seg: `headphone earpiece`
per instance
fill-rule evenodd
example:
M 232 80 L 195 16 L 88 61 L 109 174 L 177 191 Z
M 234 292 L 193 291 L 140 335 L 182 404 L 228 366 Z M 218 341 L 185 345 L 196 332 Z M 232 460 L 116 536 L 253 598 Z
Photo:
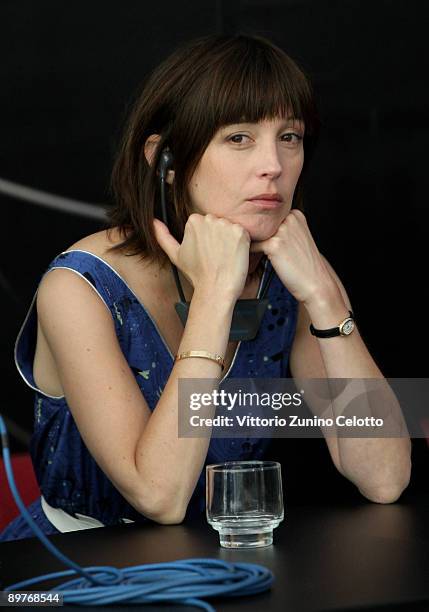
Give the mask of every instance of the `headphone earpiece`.
M 169 170 L 173 168 L 173 156 L 169 148 L 165 147 L 162 151 L 159 162 L 159 171 L 161 179 L 166 179 L 167 174 Z

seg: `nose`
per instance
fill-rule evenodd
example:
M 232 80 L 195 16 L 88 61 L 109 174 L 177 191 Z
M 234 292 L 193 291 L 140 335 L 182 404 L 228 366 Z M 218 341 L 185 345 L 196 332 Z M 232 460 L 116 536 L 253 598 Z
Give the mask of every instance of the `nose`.
M 276 143 L 269 143 L 259 149 L 257 167 L 259 176 L 274 178 L 277 178 L 282 172 L 282 166 L 278 149 Z

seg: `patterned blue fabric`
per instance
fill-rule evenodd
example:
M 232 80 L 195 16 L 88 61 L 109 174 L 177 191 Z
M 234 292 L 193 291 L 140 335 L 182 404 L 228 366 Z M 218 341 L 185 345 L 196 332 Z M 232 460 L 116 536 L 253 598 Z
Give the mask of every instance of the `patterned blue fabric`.
M 26 538 L 35 537 L 33 530 L 22 516 L 19 516 L 7 526 L 0 536 L 0 542 Z M 41 498 L 39 498 L 26 508 L 37 525 L 45 535 L 54 535 L 60 533 L 50 522 L 46 517 L 41 507 Z
M 30 450 L 38 482 L 42 493 L 48 503 L 72 515 L 79 513 L 96 518 L 106 525 L 117 524 L 122 517 L 140 522 L 147 520 L 125 500 L 98 466 L 87 449 L 80 435 L 65 398 L 49 396 L 38 389 L 33 378 L 33 362 L 37 336 L 37 316 L 35 304 L 35 295 L 16 343 L 15 356 L 17 366 L 26 383 L 35 390 L 34 411 L 34 431 Z M 67 268 L 78 274 L 94 288 L 111 313 L 119 342 L 126 359 L 151 410 L 156 406 L 173 366 L 173 357 L 151 317 L 125 282 L 104 260 L 86 251 L 76 250 L 62 253 L 51 262 L 46 272 L 58 268 Z M 286 376 L 287 364 L 296 326 L 297 302 L 274 273 L 268 293 L 269 303 L 257 337 L 252 341 L 241 341 L 227 378 L 274 378 Z M 234 439 L 212 438 L 205 463 L 262 458 L 269 443 L 268 439 Z M 205 469 L 203 469 L 187 510 L 187 518 L 205 510 Z M 0 536 L 3 541 L 11 534 L 13 538 L 27 537 L 28 529 L 24 520 L 19 517 Z M 43 513 L 39 505 L 35 505 L 34 513 Z M 268 261 L 264 279 L 271 267 Z

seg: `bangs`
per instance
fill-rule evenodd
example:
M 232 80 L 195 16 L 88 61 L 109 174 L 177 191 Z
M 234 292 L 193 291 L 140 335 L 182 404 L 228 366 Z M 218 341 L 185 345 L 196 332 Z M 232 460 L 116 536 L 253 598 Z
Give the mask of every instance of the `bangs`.
M 281 50 L 260 45 L 253 40 L 251 45 L 245 38 L 242 45 L 236 46 L 219 58 L 216 66 L 212 66 L 207 74 L 210 84 L 203 112 L 211 114 L 212 124 L 215 131 L 224 125 L 243 122 L 254 122 L 281 117 L 304 121 L 307 135 L 311 135 L 316 128 L 314 117 L 313 95 L 308 81 L 303 73 Z

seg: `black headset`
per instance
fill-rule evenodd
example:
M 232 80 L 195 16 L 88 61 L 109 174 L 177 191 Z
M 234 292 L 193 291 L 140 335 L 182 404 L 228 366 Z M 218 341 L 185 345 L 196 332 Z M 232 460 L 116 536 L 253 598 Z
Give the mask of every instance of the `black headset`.
M 159 162 L 158 168 L 161 178 L 165 179 L 168 172 L 172 168 L 173 164 L 173 156 L 169 148 L 170 147 L 165 147 L 162 151 L 161 156 Z
M 234 308 L 229 339 L 231 341 L 251 340 L 256 337 L 268 304 L 267 294 L 274 270 L 266 258 L 265 267 L 265 271 L 267 266 L 271 266 L 265 286 L 259 298 L 251 299 L 242 299 L 237 301 Z M 168 146 L 162 150 L 158 164 L 158 170 L 160 183 L 160 187 L 162 220 L 168 228 L 168 217 L 165 184 L 168 171 L 172 169 L 174 164 L 173 156 Z M 175 306 L 176 311 L 184 327 L 185 326 L 189 311 L 190 303 L 186 301 L 176 266 L 171 263 L 180 301 Z
M 173 156 L 169 148 L 165 147 L 162 151 L 158 164 L 158 171 L 160 179 L 161 203 L 161 210 L 163 218 L 163 222 L 168 226 L 168 216 L 166 203 L 165 186 L 166 179 L 168 172 L 173 166 Z

